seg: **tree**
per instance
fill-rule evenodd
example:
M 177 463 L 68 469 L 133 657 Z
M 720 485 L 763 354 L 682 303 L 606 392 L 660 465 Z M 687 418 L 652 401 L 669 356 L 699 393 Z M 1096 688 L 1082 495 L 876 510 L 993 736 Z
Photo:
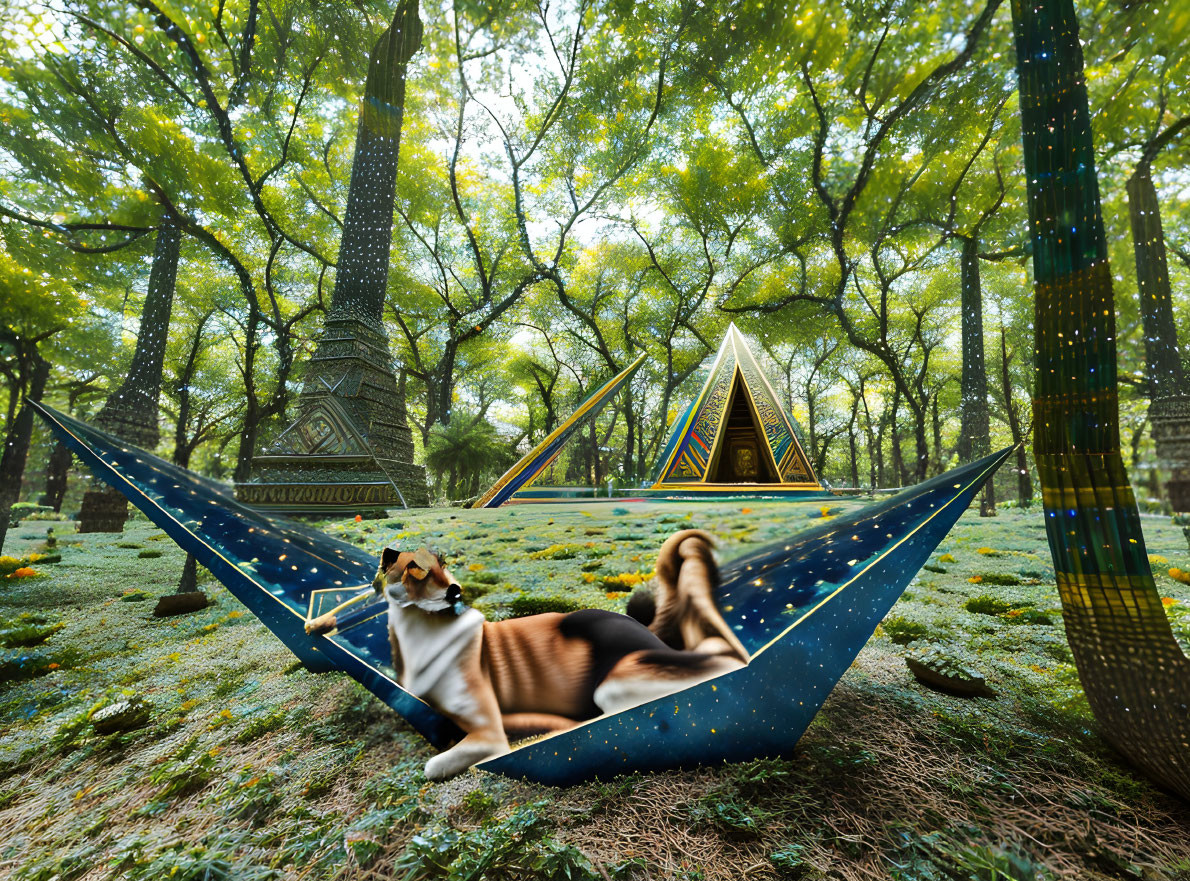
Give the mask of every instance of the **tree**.
M 447 498 L 454 499 L 476 496 L 483 489 L 480 485 L 481 477 L 490 476 L 494 479 L 501 469 L 511 465 L 515 459 L 506 443 L 500 437 L 493 426 L 480 415 L 462 411 L 449 423 L 438 425 L 432 431 L 426 454 L 426 466 L 435 472 Z
M 1190 720 L 1183 709 L 1190 701 L 1190 662 L 1174 638 L 1151 573 L 1136 505 L 1120 454 L 1112 280 L 1101 213 L 1078 28 L 1072 0 L 1013 0 L 1030 226 L 1033 240 L 1037 384 L 1034 408 L 1034 442 L 1046 511 L 1046 524 L 1069 641 L 1083 687 L 1105 737 L 1145 773 L 1190 798 Z
M 43 250 L 41 237 L 20 224 L 0 224 L 0 369 L 5 379 L 6 405 L 3 449 L 0 453 L 0 509 L 6 512 L 18 500 L 33 432 L 34 412 L 24 403 L 41 400 L 49 383 L 52 363 L 61 351 L 61 337 L 75 322 L 86 324 L 85 300 L 67 283 L 53 276 L 48 270 L 54 255 Z M 0 516 L 0 550 L 8 528 L 8 519 Z M 66 348 L 91 334 L 85 331 L 65 343 Z M 103 285 L 96 285 L 96 294 L 103 294 Z
M 20 186 L 6 193 L 16 205 L 8 214 L 50 228 L 77 247 L 112 254 L 153 231 L 162 215 L 207 250 L 213 271 L 229 270 L 242 299 L 234 309 L 245 406 L 240 435 L 238 470 L 245 476 L 264 420 L 287 409 L 297 327 L 322 304 L 323 278 L 335 262 L 326 256 L 330 220 L 318 209 L 327 200 L 306 177 L 312 158 L 327 155 L 361 55 L 359 36 L 372 29 L 376 10 L 366 2 L 346 11 L 333 4 L 273 3 L 263 12 L 257 0 L 232 9 L 226 4 L 195 8 L 183 18 L 179 10 L 146 0 L 125 6 L 94 2 L 72 5 L 61 14 L 37 4 L 20 10 L 10 33 L 28 35 L 7 71 L 10 87 L 0 98 L 12 127 L 11 150 L 21 163 Z M 46 31 L 45 19 L 59 23 Z M 338 52 L 329 51 L 338 35 Z M 127 103 L 128 92 L 141 98 Z
M 129 370 L 120 386 L 110 395 L 95 419 L 95 425 L 151 452 L 156 447 L 160 436 L 158 420 L 158 402 L 181 244 L 181 232 L 167 217 L 157 231 L 152 266 L 134 354 Z M 106 487 L 89 489 L 84 496 L 79 518 L 79 532 L 121 532 L 127 516 L 127 499 L 117 490 Z
M 668 68 L 689 20 L 698 13 L 697 4 L 682 0 L 673 7 L 655 7 L 657 22 L 622 15 L 618 6 L 598 7 L 586 0 L 570 6 L 510 3 L 503 7 L 454 6 L 444 18 L 451 21 L 451 32 L 431 34 L 431 64 L 450 70 L 456 84 L 449 94 L 439 89 L 439 105 L 449 109 L 438 117 L 433 135 L 449 137 L 448 153 L 407 169 L 418 181 L 400 210 L 410 251 L 423 258 L 401 289 L 411 291 L 391 306 L 391 317 L 404 337 L 403 359 L 411 376 L 427 384 L 425 431 L 449 419 L 460 350 L 500 319 L 538 284 L 565 294 L 583 224 L 613 203 L 622 182 L 648 157 L 669 89 Z

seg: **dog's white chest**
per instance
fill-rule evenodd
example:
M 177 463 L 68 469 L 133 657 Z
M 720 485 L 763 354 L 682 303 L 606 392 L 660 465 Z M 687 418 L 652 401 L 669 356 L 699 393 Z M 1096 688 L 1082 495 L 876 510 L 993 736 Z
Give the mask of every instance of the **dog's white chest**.
M 403 607 L 390 600 L 389 621 L 397 637 L 403 669 L 399 684 L 411 693 L 452 711 L 459 700 L 466 700 L 467 685 L 462 674 L 468 652 L 476 652 L 484 621 L 483 615 L 472 608 L 457 616 L 426 613 L 417 608 Z

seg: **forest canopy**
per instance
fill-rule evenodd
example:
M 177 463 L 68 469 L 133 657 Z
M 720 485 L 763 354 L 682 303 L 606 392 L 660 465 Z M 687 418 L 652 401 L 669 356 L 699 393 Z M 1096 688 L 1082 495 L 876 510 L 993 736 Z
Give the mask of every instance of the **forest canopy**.
M 805 447 L 818 473 L 833 484 L 888 487 L 914 483 L 971 454 L 975 433 L 994 447 L 1028 439 L 1032 382 L 1032 310 L 1025 191 L 1010 14 L 1006 4 L 901 0 L 838 3 L 578 2 L 442 3 L 422 3 L 423 44 L 409 63 L 385 319 L 419 451 L 439 498 L 473 495 L 601 384 L 646 351 L 645 366 L 554 467 L 556 482 L 640 485 L 731 320 L 751 339 L 805 434 Z M 292 420 L 304 368 L 330 304 L 369 50 L 394 13 L 389 3 L 234 0 L 195 3 L 81 1 L 0 6 L 0 360 L 6 436 L 45 362 L 44 399 L 89 420 L 129 372 L 161 230 L 178 230 L 177 285 L 164 355 L 159 453 L 215 477 L 244 476 L 252 456 Z M 1190 15 L 1177 0 L 1130 3 L 1083 2 L 1080 23 L 1117 307 L 1123 441 L 1148 495 L 1160 494 L 1145 409 L 1151 394 L 1133 234 L 1137 212 L 1160 215 L 1176 328 L 1190 317 Z M 984 383 L 967 386 L 963 366 L 978 342 Z M 1022 452 L 1012 492 L 1031 499 L 1030 463 Z M 35 448 L 26 483 L 44 474 L 49 438 Z

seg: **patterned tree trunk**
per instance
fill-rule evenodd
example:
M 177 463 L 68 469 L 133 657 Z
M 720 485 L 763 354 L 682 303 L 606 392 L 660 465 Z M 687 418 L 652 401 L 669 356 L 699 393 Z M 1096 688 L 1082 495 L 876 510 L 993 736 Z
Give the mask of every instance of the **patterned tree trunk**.
M 51 507 L 55 512 L 60 512 L 67 489 L 69 470 L 74 458 L 71 452 L 63 443 L 59 441 L 54 444 L 47 466 L 44 492 L 38 504 Z
M 95 421 L 98 426 L 122 439 L 151 451 L 159 441 L 158 402 L 181 243 L 181 231 L 166 220 L 157 233 L 153 263 L 134 356 L 127 375 L 120 387 L 108 398 Z M 79 515 L 79 532 L 121 532 L 127 517 L 127 501 L 121 493 L 112 489 L 95 487 L 85 493 Z
M 1177 645 L 1152 578 L 1136 505 L 1120 453 L 1113 294 L 1099 199 L 1081 51 L 1072 0 L 1013 0 L 1036 302 L 1034 449 L 1042 483 L 1047 531 L 1069 640 L 1083 686 L 1104 737 L 1155 781 L 1190 798 L 1190 663 Z
M 1160 208 L 1151 176 L 1151 166 L 1146 157 L 1128 181 L 1127 187 L 1141 310 L 1146 346 L 1146 362 L 1150 393 L 1149 416 L 1157 449 L 1158 466 L 1167 472 L 1167 494 L 1175 515 L 1183 522 L 1188 543 L 1190 539 L 1190 393 L 1182 365 L 1173 310 Z

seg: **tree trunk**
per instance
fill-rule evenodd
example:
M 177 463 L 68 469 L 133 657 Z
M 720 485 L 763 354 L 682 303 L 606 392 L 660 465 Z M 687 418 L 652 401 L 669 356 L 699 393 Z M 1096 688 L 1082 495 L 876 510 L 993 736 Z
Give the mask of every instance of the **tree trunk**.
M 237 483 L 246 482 L 251 474 L 253 457 L 259 441 L 262 417 L 258 414 L 250 412 L 253 408 L 246 408 L 244 419 L 241 429 L 236 465 L 233 474 L 233 480 Z
M 958 451 L 961 462 L 967 463 L 990 454 L 990 422 L 988 410 L 988 395 L 982 319 L 982 295 L 979 262 L 979 241 L 976 236 L 963 238 L 961 257 L 961 325 L 962 355 L 960 411 L 961 423 Z M 980 517 L 995 516 L 994 480 L 989 479 L 985 484 L 981 497 Z
M 135 350 L 128 374 L 118 389 L 110 395 L 95 420 L 97 426 L 133 444 L 152 452 L 159 440 L 158 404 L 181 242 L 181 231 L 167 217 L 157 231 L 153 262 Z M 105 487 L 94 486 L 85 493 L 79 515 L 78 532 L 122 532 L 127 516 L 127 500 L 119 491 Z
M 638 479 L 634 463 L 635 457 L 634 453 L 636 430 L 636 422 L 634 412 L 635 408 L 632 400 L 630 384 L 626 392 L 628 402 L 624 410 L 626 430 L 626 438 L 624 462 L 624 478 L 626 483 L 631 486 L 635 486 Z
M 1148 163 L 1138 167 L 1127 183 L 1130 219 L 1133 237 L 1140 307 L 1144 331 L 1147 373 L 1151 400 L 1187 394 L 1174 317 L 1160 209 Z
M 889 409 L 886 405 L 881 413 L 876 434 L 874 447 L 876 468 L 876 479 L 875 486 L 882 488 L 887 487 L 887 468 L 884 453 L 884 448 L 889 419 Z
M 48 461 L 45 482 L 45 490 L 39 504 L 51 507 L 56 512 L 60 512 L 67 488 L 69 471 L 73 461 L 73 453 L 60 441 L 56 441 Z
M 1025 445 L 1022 441 L 1017 448 L 1018 500 L 1022 507 L 1030 507 L 1034 494 L 1034 488 Z
M 0 549 L 2 549 L 8 528 L 10 508 L 18 501 L 32 437 L 34 414 L 30 407 L 23 406 L 13 420 L 0 460 Z M 50 364 L 33 348 L 30 356 L 24 359 L 28 366 L 24 400 L 40 401 L 50 373 Z
M 928 408 L 925 402 L 918 406 L 910 405 L 914 420 L 914 432 L 915 462 L 913 477 L 915 483 L 923 482 L 927 478 L 929 461 L 928 423 Z M 909 483 L 908 478 L 903 483 Z
M 858 397 L 853 397 L 848 428 L 848 434 L 850 462 L 851 487 L 858 489 L 859 485 L 857 432 L 856 431 L 858 420 L 859 401 Z
M 942 461 L 943 455 L 942 420 L 939 408 L 940 389 L 931 396 L 930 407 L 933 448 L 930 467 L 931 474 L 939 474 L 945 469 Z
M 1143 323 L 1150 402 L 1149 417 L 1152 424 L 1158 466 L 1168 474 L 1167 495 L 1174 512 L 1190 520 L 1190 394 L 1183 368 L 1174 317 L 1159 202 L 1151 177 L 1151 164 L 1147 153 L 1127 183 L 1141 313 Z M 1190 544 L 1190 527 L 1188 523 L 1185 534 Z
M 899 486 L 904 486 L 909 480 L 904 462 L 899 421 L 899 415 L 901 400 L 899 390 L 895 390 L 891 407 L 887 410 L 889 431 L 891 442 L 891 453 L 893 476 Z
M 1036 384 L 1034 399 L 1034 441 L 1046 512 L 1045 520 L 1067 635 L 1079 676 L 1102 735 L 1154 780 L 1190 799 L 1190 663 L 1175 640 L 1152 576 L 1138 512 L 1120 452 L 1113 291 L 1100 205 L 1081 48 L 1073 0 L 1012 0 L 1034 276 Z
M 1005 411 L 1013 443 L 1016 447 L 1018 491 L 1018 503 L 1023 507 L 1027 507 L 1031 504 L 1033 496 L 1033 486 L 1024 443 L 1024 433 L 1019 414 L 1013 400 L 1013 387 L 1010 375 L 1005 326 L 1001 323 L 1000 330 L 1001 365 L 1001 382 L 1005 405 Z

